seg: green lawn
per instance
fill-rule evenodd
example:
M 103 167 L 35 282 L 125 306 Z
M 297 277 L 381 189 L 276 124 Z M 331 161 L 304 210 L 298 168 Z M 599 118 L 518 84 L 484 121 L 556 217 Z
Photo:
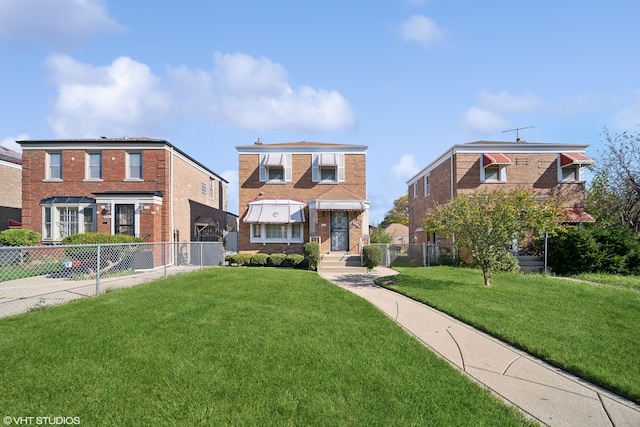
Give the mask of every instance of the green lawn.
M 439 359 L 369 303 L 307 271 L 264 268 L 210 268 L 0 321 L 0 406 L 3 417 L 53 416 L 78 417 L 83 425 L 192 425 L 319 425 L 371 426 L 427 425 L 460 426 L 531 425 L 522 416 Z
M 545 276 L 502 273 L 497 274 L 490 287 L 484 286 L 480 270 L 446 267 L 398 268 L 397 283 L 388 287 L 427 304 L 479 328 L 553 364 L 640 403 L 640 292 L 633 287 L 634 279 L 626 279 L 629 284 L 623 285 L 619 279 L 612 285 Z

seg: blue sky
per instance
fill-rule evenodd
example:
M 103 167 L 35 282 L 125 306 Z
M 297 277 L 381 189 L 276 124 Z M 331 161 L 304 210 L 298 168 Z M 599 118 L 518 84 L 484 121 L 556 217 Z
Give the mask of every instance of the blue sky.
M 229 210 L 237 214 L 237 145 L 247 145 L 260 138 L 265 143 L 308 141 L 361 144 L 369 146 L 367 190 L 373 224 L 380 222 L 397 197 L 406 193 L 406 180 L 452 145 L 479 140 L 515 141 L 516 134 L 505 130 L 530 126 L 519 134 L 525 141 L 591 144 L 588 153 L 597 159 L 605 126 L 611 131 L 636 130 L 640 120 L 640 60 L 638 54 L 640 3 L 631 0 L 603 2 L 556 1 L 396 0 L 369 2 L 272 0 L 268 2 L 239 0 L 132 1 L 128 0 L 0 0 L 0 144 L 18 150 L 16 139 L 146 136 L 166 139 L 230 181 Z

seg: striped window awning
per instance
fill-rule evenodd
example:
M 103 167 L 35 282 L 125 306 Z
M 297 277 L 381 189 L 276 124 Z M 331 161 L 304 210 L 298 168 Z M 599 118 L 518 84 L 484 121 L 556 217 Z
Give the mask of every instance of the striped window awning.
M 365 202 L 360 200 L 316 200 L 315 203 L 315 207 L 317 210 L 352 211 L 363 211 L 367 210 Z
M 583 210 L 579 208 L 564 208 L 564 215 L 563 222 L 573 223 L 596 222 L 595 218 Z
M 318 165 L 321 167 L 329 167 L 334 166 L 332 167 L 338 166 L 338 159 L 336 154 L 330 154 L 324 153 L 319 155 L 318 160 Z
M 483 153 L 482 158 L 482 167 L 485 168 L 489 166 L 496 165 L 511 165 L 512 161 L 505 155 L 500 153 Z
M 280 167 L 284 166 L 285 162 L 285 158 L 284 154 L 266 154 L 264 159 L 263 164 L 266 167 Z
M 576 152 L 568 152 L 564 153 L 561 153 L 560 156 L 561 167 L 565 167 L 575 165 L 589 165 L 594 163 L 595 161 L 591 158 L 582 153 Z
M 249 203 L 249 208 L 243 220 L 246 223 L 279 224 L 300 223 L 306 222 L 304 212 L 305 203 L 286 199 L 267 199 Z

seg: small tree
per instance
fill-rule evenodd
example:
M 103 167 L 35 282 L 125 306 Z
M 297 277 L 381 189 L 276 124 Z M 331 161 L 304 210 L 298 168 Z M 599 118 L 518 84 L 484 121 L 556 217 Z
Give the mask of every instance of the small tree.
M 535 237 L 538 232 L 544 231 L 553 235 L 561 226 L 557 220 L 560 216 L 561 210 L 552 199 L 541 200 L 526 190 L 517 189 L 508 193 L 503 190 L 495 190 L 488 192 L 478 192 L 468 195 L 459 195 L 450 200 L 448 204 L 436 206 L 428 212 L 422 226 L 425 230 L 437 231 L 455 239 L 456 248 L 465 250 L 474 264 L 482 270 L 485 285 L 490 285 L 491 278 L 504 262 L 505 250 L 516 240 L 521 242 L 528 238 Z
M 407 196 L 406 194 L 394 200 L 392 209 L 387 212 L 380 226 L 384 228 L 388 226 L 393 223 L 397 223 L 409 226 L 408 194 Z
M 379 227 L 374 228 L 370 236 L 371 243 L 379 243 L 388 244 L 393 242 L 393 236 L 386 232 L 386 230 L 381 226 L 377 226 Z

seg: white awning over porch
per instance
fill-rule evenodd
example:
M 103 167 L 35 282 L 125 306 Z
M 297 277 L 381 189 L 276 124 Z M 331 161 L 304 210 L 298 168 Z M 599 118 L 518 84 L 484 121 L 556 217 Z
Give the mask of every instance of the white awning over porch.
M 249 208 L 243 220 L 246 223 L 278 224 L 299 223 L 305 222 L 304 208 L 305 203 L 293 200 L 285 199 L 266 199 L 249 203 Z
M 333 211 L 331 210 L 340 211 L 364 211 L 368 210 L 367 202 L 362 200 L 317 200 L 309 202 L 309 208 L 311 209 Z

